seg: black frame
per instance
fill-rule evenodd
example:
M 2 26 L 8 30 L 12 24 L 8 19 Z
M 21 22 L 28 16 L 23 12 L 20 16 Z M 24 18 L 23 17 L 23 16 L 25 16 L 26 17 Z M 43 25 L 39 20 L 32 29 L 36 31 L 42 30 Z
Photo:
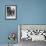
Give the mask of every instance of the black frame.
M 5 5 L 5 16 L 5 20 L 16 20 L 17 18 L 17 7 L 16 5 Z M 6 11 L 7 9 L 6 8 L 9 6 L 15 6 L 16 10 L 15 8 L 16 13 L 15 16 L 16 18 L 12 19 L 13 18 L 9 19 L 11 18 L 7 19 L 6 16 L 7 18 L 6 14 L 7 12 Z

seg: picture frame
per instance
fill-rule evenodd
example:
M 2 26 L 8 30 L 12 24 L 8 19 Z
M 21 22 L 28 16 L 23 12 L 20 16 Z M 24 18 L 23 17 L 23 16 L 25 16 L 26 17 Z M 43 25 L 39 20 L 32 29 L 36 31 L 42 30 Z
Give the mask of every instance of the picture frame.
M 15 20 L 16 18 L 16 5 L 5 5 L 5 19 L 8 20 Z
M 31 41 L 46 41 L 46 24 L 18 24 L 18 42 L 20 43 L 22 40 L 26 40 L 27 41 L 27 40 L 31 40 Z M 26 34 L 26 36 L 28 36 L 27 38 L 24 37 L 25 35 L 22 35 L 22 32 L 24 30 L 24 31 L 27 31 L 28 30 L 28 35 Z M 32 34 L 31 32 L 33 32 Z M 21 37 L 23 38 L 21 39 Z M 23 33 L 24 34 L 24 32 Z M 31 36 L 29 37 L 29 36 Z M 36 36 L 38 36 L 36 37 Z M 36 31 L 36 32 L 35 31 Z M 30 35 L 29 34 L 30 34 Z M 35 35 L 35 36 L 34 36 Z M 38 35 L 39 35 L 39 36 Z M 23 37 L 22 36 L 23 36 Z M 32 37 L 33 36 L 33 37 Z M 32 37 L 32 38 L 31 37 Z M 39 37 L 39 38 L 38 38 Z M 34 39 L 33 39 L 34 38 Z

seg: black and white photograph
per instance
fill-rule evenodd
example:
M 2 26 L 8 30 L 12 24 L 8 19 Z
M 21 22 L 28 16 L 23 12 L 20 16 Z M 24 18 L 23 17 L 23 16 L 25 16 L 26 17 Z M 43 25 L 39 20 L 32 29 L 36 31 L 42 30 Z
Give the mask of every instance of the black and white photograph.
M 5 6 L 6 8 L 5 7 L 6 12 L 5 10 L 6 14 L 5 12 L 6 16 L 6 19 L 16 19 L 16 5 L 7 5 Z
M 20 44 L 20 46 L 29 46 L 33 45 L 34 46 L 34 44 L 38 45 L 36 44 L 41 45 L 43 45 L 41 44 L 46 43 L 46 25 L 41 25 L 37 24 L 39 25 L 35 24 L 37 25 L 33 24 L 32 25 L 30 24 L 19 24 L 18 27 L 18 41 Z

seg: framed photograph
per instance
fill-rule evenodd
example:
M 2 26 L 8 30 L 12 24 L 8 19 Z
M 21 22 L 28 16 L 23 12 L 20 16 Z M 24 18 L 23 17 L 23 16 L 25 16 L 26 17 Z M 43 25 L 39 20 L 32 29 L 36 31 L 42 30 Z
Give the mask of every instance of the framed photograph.
M 5 5 L 5 11 L 6 9 L 5 14 L 6 14 L 5 19 L 11 19 L 9 20 L 16 19 L 16 5 Z
M 21 42 L 21 44 L 23 40 L 23 44 L 25 39 L 27 42 L 27 40 L 30 41 L 28 40 L 35 41 L 46 41 L 46 24 L 19 24 L 18 27 L 18 42 Z M 24 46 L 24 43 L 23 45 Z

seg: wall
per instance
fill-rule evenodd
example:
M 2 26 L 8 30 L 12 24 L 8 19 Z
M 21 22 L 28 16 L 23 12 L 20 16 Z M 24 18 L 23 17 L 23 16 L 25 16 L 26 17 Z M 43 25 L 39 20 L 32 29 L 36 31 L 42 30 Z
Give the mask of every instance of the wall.
M 12 32 L 10 31 L 14 32 L 15 30 L 16 34 L 18 32 L 17 27 L 18 24 L 46 24 L 46 0 L 0 0 L 0 44 L 7 44 L 8 42 L 7 35 L 8 37 L 9 32 Z M 17 19 L 15 20 L 5 20 L 5 5 L 11 5 L 9 4 L 13 5 L 14 3 L 17 7 Z M 17 39 L 16 42 L 17 44 Z

